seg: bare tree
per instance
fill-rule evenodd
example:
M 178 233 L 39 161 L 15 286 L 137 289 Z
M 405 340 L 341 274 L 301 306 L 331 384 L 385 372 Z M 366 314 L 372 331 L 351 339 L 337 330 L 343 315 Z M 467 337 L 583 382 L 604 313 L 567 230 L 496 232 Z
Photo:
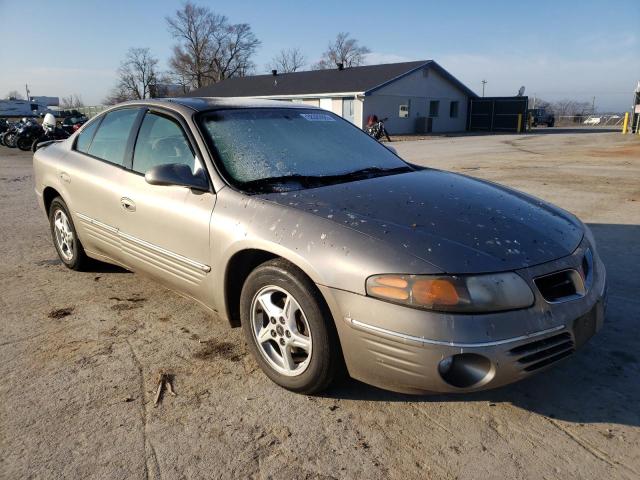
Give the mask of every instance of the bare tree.
M 574 100 L 568 99 L 564 99 L 551 103 L 550 106 L 554 113 L 557 117 L 566 116 L 582 116 L 586 114 L 591 113 L 591 104 L 588 102 L 582 102 Z
M 120 85 L 116 85 L 103 100 L 102 103 L 105 105 L 114 105 L 126 101 L 133 99 Z
M 117 103 L 128 100 L 149 98 L 153 96 L 155 86 L 158 82 L 158 76 L 157 69 L 158 60 L 153 56 L 148 48 L 130 48 L 127 53 L 118 70 L 118 82 L 116 86 L 105 100 L 105 103 Z
M 252 57 L 260 44 L 248 24 L 230 24 L 226 16 L 214 13 L 209 7 L 197 6 L 188 1 L 174 16 L 166 18 L 170 34 L 177 40 L 170 63 L 174 81 L 186 88 L 199 88 L 235 76 L 243 76 L 253 69 Z
M 323 54 L 321 59 L 312 67 L 315 69 L 327 69 L 334 68 L 338 64 L 342 64 L 345 68 L 363 65 L 366 63 L 366 56 L 371 50 L 365 46 L 359 45 L 358 40 L 349 37 L 349 33 L 341 32 L 337 36 L 334 42 L 330 44 L 327 49 Z
M 302 69 L 306 63 L 306 59 L 302 52 L 299 48 L 292 48 L 288 49 L 282 49 L 277 55 L 272 58 L 271 63 L 266 65 L 267 70 L 276 70 L 282 73 L 289 73 L 298 71 Z
M 84 103 L 80 95 L 76 94 L 72 94 L 62 98 L 60 102 L 60 107 L 66 109 L 76 109 L 82 107 L 84 107 Z
M 24 99 L 23 95 L 16 90 L 12 90 L 8 92 L 5 98 L 9 99 L 13 99 L 20 100 Z

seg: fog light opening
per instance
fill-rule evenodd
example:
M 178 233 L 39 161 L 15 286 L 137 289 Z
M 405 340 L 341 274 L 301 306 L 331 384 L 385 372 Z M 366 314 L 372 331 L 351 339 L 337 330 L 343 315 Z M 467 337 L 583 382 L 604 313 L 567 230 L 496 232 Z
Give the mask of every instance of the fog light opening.
M 443 380 L 454 387 L 463 388 L 468 388 L 486 383 L 492 379 L 494 374 L 494 370 L 491 362 L 488 358 L 478 354 L 470 353 L 464 353 L 455 355 L 442 359 L 438 366 L 439 373 Z

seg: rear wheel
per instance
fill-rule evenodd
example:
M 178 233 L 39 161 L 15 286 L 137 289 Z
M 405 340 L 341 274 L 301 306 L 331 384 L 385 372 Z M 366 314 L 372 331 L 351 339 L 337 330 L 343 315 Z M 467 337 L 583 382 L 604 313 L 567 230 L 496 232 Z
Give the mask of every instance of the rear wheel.
M 87 266 L 89 260 L 85 253 L 77 234 L 71 216 L 65 203 L 61 197 L 56 197 L 52 202 L 49 211 L 49 219 L 54 245 L 61 261 L 69 268 L 75 270 L 81 270 Z
M 297 268 L 283 259 L 275 259 L 259 266 L 247 278 L 241 293 L 241 315 L 242 325 L 249 348 L 263 371 L 272 381 L 289 390 L 309 394 L 319 392 L 329 386 L 341 368 L 341 352 L 332 319 L 314 284 Z

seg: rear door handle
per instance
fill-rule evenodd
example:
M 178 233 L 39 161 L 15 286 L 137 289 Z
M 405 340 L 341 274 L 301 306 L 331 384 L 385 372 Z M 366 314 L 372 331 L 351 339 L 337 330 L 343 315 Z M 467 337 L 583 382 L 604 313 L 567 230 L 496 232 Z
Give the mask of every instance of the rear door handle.
M 134 212 L 136 209 L 135 203 L 130 199 L 126 197 L 122 197 L 120 201 L 121 202 L 121 206 L 126 210 L 132 212 Z

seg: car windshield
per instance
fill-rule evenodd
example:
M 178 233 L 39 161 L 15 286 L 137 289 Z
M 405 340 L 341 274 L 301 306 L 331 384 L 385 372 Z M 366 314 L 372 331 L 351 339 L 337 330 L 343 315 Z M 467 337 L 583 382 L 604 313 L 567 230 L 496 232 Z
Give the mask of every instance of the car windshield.
M 239 187 L 249 190 L 268 191 L 286 191 L 413 170 L 408 165 L 386 148 L 343 119 L 329 112 L 303 108 L 254 108 L 243 109 L 218 110 L 204 114 L 201 123 L 228 179 Z

